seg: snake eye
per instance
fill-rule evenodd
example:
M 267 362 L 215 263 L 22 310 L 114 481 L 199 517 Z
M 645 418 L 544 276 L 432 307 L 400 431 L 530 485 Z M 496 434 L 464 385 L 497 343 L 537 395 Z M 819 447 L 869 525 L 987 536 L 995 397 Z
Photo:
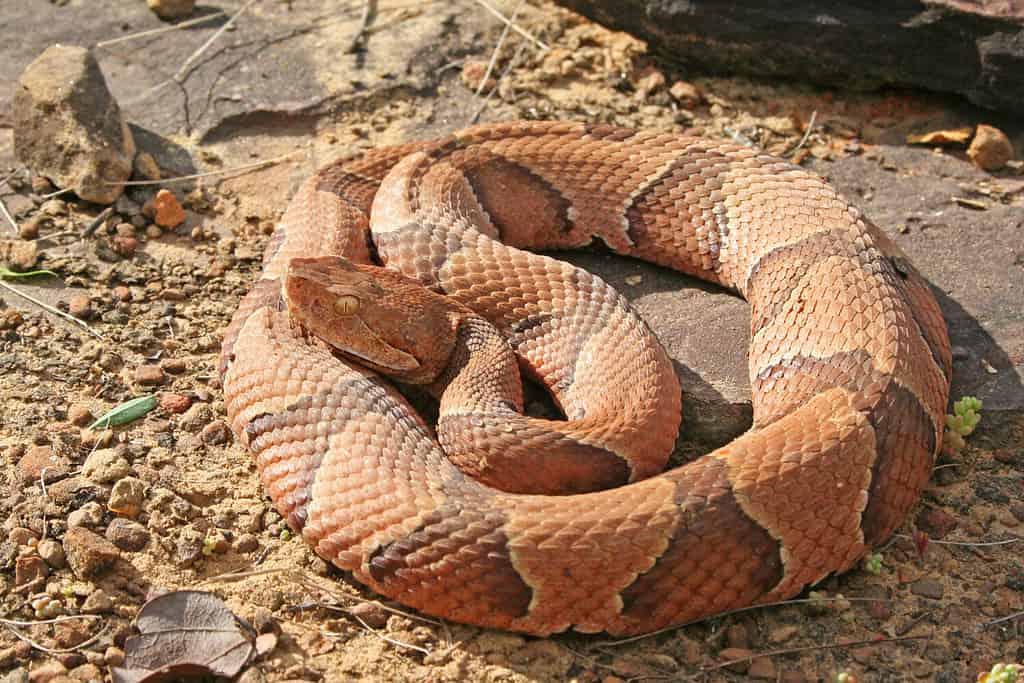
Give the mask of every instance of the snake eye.
M 358 298 L 352 295 L 343 295 L 334 300 L 334 308 L 337 313 L 344 316 L 352 315 L 359 309 L 359 302 Z

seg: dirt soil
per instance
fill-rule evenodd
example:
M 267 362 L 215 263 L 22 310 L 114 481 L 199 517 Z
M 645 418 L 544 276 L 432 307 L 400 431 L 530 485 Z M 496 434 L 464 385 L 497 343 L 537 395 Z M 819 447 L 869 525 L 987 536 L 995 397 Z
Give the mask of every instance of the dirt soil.
M 186 69 L 179 69 L 224 20 L 97 49 L 107 81 L 166 175 L 218 171 L 292 155 L 261 169 L 130 189 L 128 203 L 85 235 L 102 208 L 59 196 L 14 161 L 6 91 L 0 97 L 0 180 L 0 196 L 22 233 L 0 226 L 0 239 L 37 251 L 37 265 L 60 275 L 5 281 L 20 291 L 77 316 L 85 330 L 8 290 L 0 290 L 0 485 L 4 535 L 0 551 L 0 681 L 109 680 L 108 666 L 122 661 L 133 618 L 149 596 L 179 588 L 210 590 L 271 639 L 241 680 L 508 681 L 772 680 L 831 681 L 844 671 L 859 681 L 972 681 L 995 663 L 1024 661 L 1024 568 L 1021 563 L 1024 525 L 1024 179 L 1019 165 L 989 174 L 970 165 L 963 146 L 907 146 L 906 135 L 985 123 L 1000 126 L 1024 152 L 1024 129 L 955 100 L 908 92 L 862 93 L 683 73 L 648 57 L 644 44 L 540 0 L 521 5 L 515 23 L 550 49 L 509 30 L 477 2 L 382 3 L 359 49 L 348 53 L 363 4 L 258 2 Z M 454 130 L 479 120 L 568 118 L 726 137 L 790 158 L 829 178 L 897 239 L 936 287 L 955 345 L 954 399 L 969 393 L 985 400 L 981 423 L 962 452 L 944 452 L 921 503 L 882 554 L 879 573 L 858 569 L 824 581 L 813 596 L 833 599 L 754 609 L 625 643 L 575 633 L 540 639 L 425 619 L 385 603 L 315 556 L 270 507 L 248 455 L 228 432 L 216 366 L 221 336 L 240 298 L 258 273 L 262 249 L 297 183 L 324 162 L 360 149 Z M 750 406 L 744 359 L 747 306 L 733 296 L 663 270 L 593 251 L 570 257 L 609 280 L 632 300 L 676 359 L 687 395 L 679 461 L 727 441 L 750 425 Z M 33 12 L 13 10 L 11 31 L 32 38 L 0 47 L 0 76 L 11 90 L 23 66 L 52 41 L 88 44 L 162 26 L 140 3 L 83 2 L 34 3 Z M 187 210 L 184 225 L 164 231 L 137 210 L 160 186 L 172 190 Z M 140 419 L 113 429 L 90 431 L 85 426 L 112 407 L 142 394 L 155 394 L 160 405 Z M 25 626 L 14 625 L 81 613 L 97 617 Z M 493 54 L 498 56 L 480 95 L 475 92 Z M 518 3 L 496 4 L 508 16 Z

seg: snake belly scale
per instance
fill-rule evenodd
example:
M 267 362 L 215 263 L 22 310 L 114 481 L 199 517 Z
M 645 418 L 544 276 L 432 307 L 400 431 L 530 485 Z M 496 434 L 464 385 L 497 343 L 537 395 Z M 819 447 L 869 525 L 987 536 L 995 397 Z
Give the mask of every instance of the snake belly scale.
M 277 511 L 324 557 L 379 593 L 431 615 L 466 623 L 543 635 L 564 631 L 638 634 L 752 604 L 785 599 L 832 573 L 846 570 L 894 531 L 920 496 L 939 450 L 952 366 L 946 327 L 928 285 L 893 242 L 819 177 L 785 162 L 727 142 L 572 122 L 514 122 L 473 127 L 446 138 L 372 150 L 323 168 L 299 188 L 267 249 L 262 275 L 240 305 L 225 335 L 221 368 L 231 427 L 253 455 Z M 570 495 L 513 494 L 474 480 L 449 462 L 430 429 L 387 380 L 298 331 L 283 304 L 282 286 L 292 258 L 337 255 L 359 264 L 378 259 L 477 311 L 489 311 L 530 371 L 545 380 L 571 420 L 588 422 L 606 400 L 628 436 L 597 425 L 571 437 L 587 445 L 593 431 L 603 432 L 600 451 L 616 454 L 641 437 L 640 459 L 618 468 L 623 487 Z M 586 245 L 597 238 L 622 255 L 638 257 L 723 286 L 743 296 L 752 308 L 749 358 L 754 426 L 734 441 L 684 466 L 655 475 L 660 461 L 641 458 L 676 439 L 679 399 L 675 377 L 627 359 L 631 346 L 647 344 L 647 327 L 627 322 L 601 280 L 521 249 L 566 249 Z M 647 360 L 662 352 L 655 342 Z

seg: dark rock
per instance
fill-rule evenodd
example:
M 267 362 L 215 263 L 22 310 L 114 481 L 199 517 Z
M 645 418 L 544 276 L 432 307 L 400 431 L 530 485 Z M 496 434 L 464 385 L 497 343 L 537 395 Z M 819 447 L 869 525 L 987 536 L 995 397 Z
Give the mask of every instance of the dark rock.
M 126 551 L 135 552 L 142 550 L 149 541 L 150 533 L 141 523 L 122 518 L 115 518 L 108 524 L 105 534 L 107 539 L 119 548 Z
M 1024 100 L 1024 26 L 1024 11 L 1012 4 L 998 16 L 995 3 L 966 3 L 953 0 L 896 0 L 879 5 L 871 0 L 781 3 L 765 0 L 736 3 L 717 0 L 678 2 L 668 0 L 560 0 L 562 4 L 598 22 L 636 35 L 673 61 L 709 71 L 785 77 L 847 87 L 910 86 L 961 94 L 977 104 L 1014 112 Z
M 915 594 L 924 597 L 937 600 L 942 598 L 944 593 L 944 587 L 942 583 L 938 581 L 929 579 L 921 579 L 911 584 L 911 591 Z
M 951 530 L 957 526 L 958 522 L 956 517 L 939 508 L 926 508 L 918 515 L 917 522 L 917 526 L 928 534 L 932 539 L 943 539 Z
M 131 174 L 135 143 L 92 53 L 85 48 L 54 44 L 33 61 L 21 75 L 13 103 L 14 147 L 17 158 L 35 172 L 51 179 L 58 187 L 71 189 L 83 199 L 102 204 L 112 204 L 122 193 L 123 187 L 117 183 L 127 180 Z

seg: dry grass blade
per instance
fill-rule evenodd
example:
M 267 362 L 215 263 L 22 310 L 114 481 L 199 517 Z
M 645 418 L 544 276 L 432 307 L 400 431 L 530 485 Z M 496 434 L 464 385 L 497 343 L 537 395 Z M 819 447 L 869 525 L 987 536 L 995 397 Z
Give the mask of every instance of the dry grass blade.
M 102 340 L 106 338 L 83 321 L 76 318 L 0 280 L 0 287 L 6 289 L 38 306 L 46 311 L 64 319 L 84 329 L 92 335 Z
M 95 48 L 103 48 L 120 43 L 175 31 L 209 22 L 226 16 L 224 12 L 217 12 L 217 13 L 185 21 L 174 25 L 143 31 L 96 43 Z
M 346 52 L 353 53 L 359 50 L 364 44 L 369 31 L 369 27 L 377 13 L 377 0 L 364 0 L 363 10 L 360 18 L 360 22 L 356 33 L 350 42 Z
M 12 231 L 16 234 L 18 233 L 18 226 L 16 222 L 9 212 L 5 204 L 1 198 L 0 200 L 0 211 L 6 219 L 10 226 Z
M 540 49 L 546 51 L 551 47 L 514 23 L 514 16 L 510 19 L 503 14 L 495 7 L 484 0 L 475 0 L 476 3 L 484 8 L 518 34 L 532 43 Z
M 296 156 L 302 152 L 292 152 L 274 158 L 231 168 L 163 179 L 159 180 L 132 181 L 112 182 L 106 184 L 128 186 L 152 186 L 184 182 L 209 177 L 246 172 L 276 164 Z
M 172 78 L 176 82 L 180 82 L 191 65 L 203 54 L 235 23 L 237 19 L 259 0 L 249 0 L 238 10 L 212 35 L 195 51 L 189 56 Z
M 51 648 L 43 645 L 34 640 L 20 631 L 17 626 L 30 626 L 38 624 L 55 623 L 57 620 L 47 620 L 36 622 L 17 622 L 14 620 L 0 619 L 0 623 L 4 625 L 12 635 L 26 643 L 35 649 L 50 654 L 60 654 L 78 651 L 91 645 L 101 638 L 105 634 L 108 629 L 109 624 L 104 624 L 93 636 L 82 642 L 71 647 L 65 648 Z M 93 615 L 81 615 L 82 619 Z

